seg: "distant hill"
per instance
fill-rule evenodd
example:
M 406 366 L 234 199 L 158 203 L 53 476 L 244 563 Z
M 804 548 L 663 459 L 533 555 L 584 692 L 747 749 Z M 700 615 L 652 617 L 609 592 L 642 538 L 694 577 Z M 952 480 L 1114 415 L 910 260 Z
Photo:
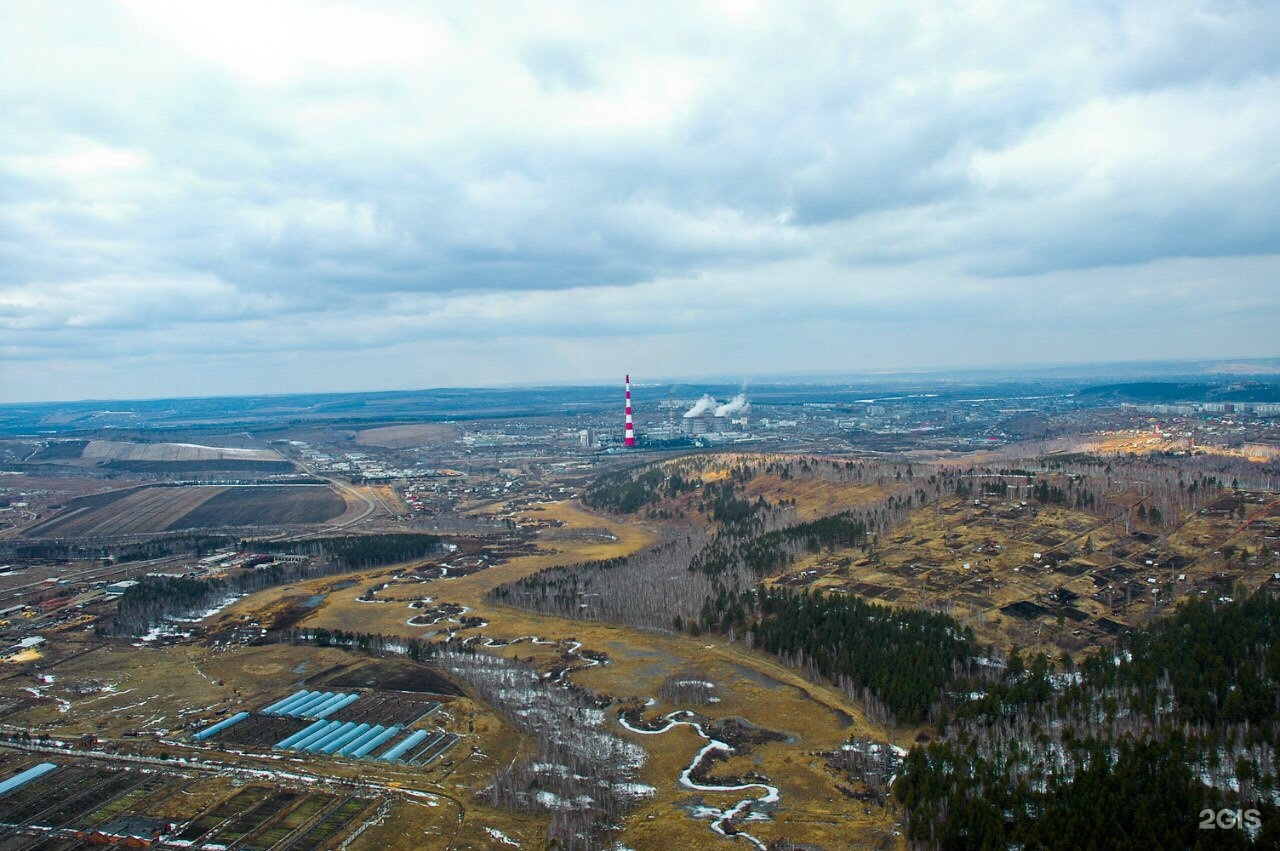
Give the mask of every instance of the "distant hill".
M 1093 386 L 1080 390 L 1077 395 L 1080 400 L 1103 402 L 1107 401 L 1149 403 L 1203 402 L 1280 402 L 1280 383 L 1241 382 L 1201 383 L 1144 381 Z

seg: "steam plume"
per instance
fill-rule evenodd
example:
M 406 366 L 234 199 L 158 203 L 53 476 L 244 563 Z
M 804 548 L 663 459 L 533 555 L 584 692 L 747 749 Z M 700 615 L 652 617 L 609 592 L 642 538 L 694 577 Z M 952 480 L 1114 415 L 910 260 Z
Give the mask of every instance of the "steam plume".
M 708 395 L 704 395 L 684 414 L 684 418 L 692 418 L 697 417 L 709 411 L 713 411 L 717 406 L 717 402 L 714 397 Z
M 746 398 L 745 394 L 739 393 L 730 401 L 717 407 L 714 413 L 715 417 L 726 417 L 746 412 L 750 409 L 750 405 Z

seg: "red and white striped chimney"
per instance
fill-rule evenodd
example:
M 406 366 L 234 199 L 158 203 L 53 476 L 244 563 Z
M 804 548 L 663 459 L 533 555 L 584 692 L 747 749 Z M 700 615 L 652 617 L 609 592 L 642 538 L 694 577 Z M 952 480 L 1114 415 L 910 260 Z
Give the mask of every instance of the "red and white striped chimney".
M 624 445 L 627 447 L 635 447 L 635 439 L 631 401 L 631 395 L 629 373 L 626 376 L 626 391 L 625 396 L 626 400 L 625 415 L 625 430 Z

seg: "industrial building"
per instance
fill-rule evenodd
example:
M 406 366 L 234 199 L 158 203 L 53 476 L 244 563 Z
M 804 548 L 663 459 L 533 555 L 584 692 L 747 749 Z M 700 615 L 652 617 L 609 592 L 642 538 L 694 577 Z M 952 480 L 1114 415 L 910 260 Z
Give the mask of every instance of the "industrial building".
M 745 430 L 748 423 L 747 416 L 750 410 L 750 404 L 741 392 L 729 402 L 721 404 L 711 395 L 703 395 L 681 418 L 681 432 L 688 436 L 696 436 Z

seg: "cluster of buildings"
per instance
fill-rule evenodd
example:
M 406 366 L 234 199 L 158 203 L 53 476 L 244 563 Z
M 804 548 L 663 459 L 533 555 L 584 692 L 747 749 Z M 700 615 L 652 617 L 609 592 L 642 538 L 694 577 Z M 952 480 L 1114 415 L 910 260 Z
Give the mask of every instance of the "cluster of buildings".
M 1280 403 L 1218 402 L 1151 404 L 1142 405 L 1126 404 L 1122 407 L 1132 408 L 1145 413 L 1186 416 L 1192 416 L 1198 414 L 1218 415 L 1225 414 L 1251 414 L 1258 417 L 1270 417 L 1280 415 Z
M 290 441 L 291 445 L 298 450 L 309 467 L 319 473 L 340 474 L 355 483 L 366 482 L 387 482 L 402 479 L 425 478 L 452 474 L 452 471 L 413 467 L 398 466 L 372 453 L 361 451 L 344 452 L 335 454 L 320 451 L 301 441 Z

